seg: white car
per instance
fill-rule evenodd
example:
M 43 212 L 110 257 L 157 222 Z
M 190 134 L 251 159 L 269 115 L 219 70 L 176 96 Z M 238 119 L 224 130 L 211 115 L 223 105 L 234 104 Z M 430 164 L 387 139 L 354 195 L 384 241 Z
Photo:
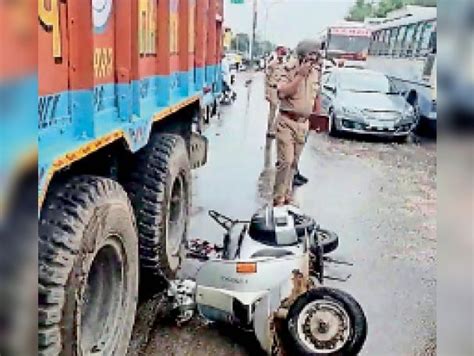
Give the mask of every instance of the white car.
M 335 68 L 329 73 L 323 75 L 321 98 L 322 109 L 329 118 L 329 132 L 331 136 L 341 132 L 348 132 L 381 136 L 396 137 L 403 140 L 408 136 L 415 126 L 419 117 L 414 107 L 409 104 L 406 99 L 395 87 L 389 78 L 382 73 L 363 69 L 347 68 Z

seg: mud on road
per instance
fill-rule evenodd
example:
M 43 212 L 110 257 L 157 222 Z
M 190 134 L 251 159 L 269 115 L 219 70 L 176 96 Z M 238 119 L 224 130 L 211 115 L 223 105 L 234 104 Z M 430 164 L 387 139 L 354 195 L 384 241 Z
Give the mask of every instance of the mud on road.
M 340 246 L 332 257 L 354 263 L 354 267 L 327 266 L 327 273 L 341 277 L 350 276 L 347 282 L 327 281 L 327 285 L 343 289 L 351 294 L 360 302 L 366 313 L 370 330 L 362 355 L 435 355 L 436 329 L 435 297 L 436 289 L 436 144 L 428 140 L 415 139 L 403 144 L 382 140 L 347 138 L 331 138 L 324 134 L 311 133 L 301 160 L 301 172 L 311 180 L 296 192 L 296 198 L 303 210 L 316 218 L 322 226 L 336 231 L 340 237 Z M 263 83 L 260 75 L 248 87 L 242 77 L 237 89 L 239 98 L 233 106 L 224 108 L 221 118 L 213 122 L 206 132 L 210 142 L 209 164 L 195 173 L 193 184 L 193 211 L 190 237 L 204 238 L 214 242 L 220 242 L 222 231 L 211 223 L 206 210 L 216 209 L 235 217 L 246 218 L 271 198 L 275 154 L 272 142 L 265 139 L 266 115 L 266 104 L 263 99 Z M 204 356 L 237 355 L 259 355 L 258 349 L 252 337 L 234 329 L 208 325 L 198 319 L 180 328 L 169 322 L 160 307 L 160 295 L 140 304 L 129 355 L 200 355 Z M 198 267 L 192 263 L 186 263 L 183 275 L 192 277 Z

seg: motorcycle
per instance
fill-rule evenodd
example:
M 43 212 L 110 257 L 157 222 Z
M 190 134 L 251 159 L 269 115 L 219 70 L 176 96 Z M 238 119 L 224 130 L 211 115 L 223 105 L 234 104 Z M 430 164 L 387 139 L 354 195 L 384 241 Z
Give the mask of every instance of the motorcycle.
M 357 355 L 361 349 L 367 336 L 367 321 L 361 306 L 352 296 L 340 290 L 324 286 L 324 262 L 337 261 L 325 256 L 337 247 L 338 239 L 336 234 L 320 228 L 313 219 L 303 214 L 298 208 L 289 205 L 282 207 L 265 207 L 254 215 L 250 221 L 234 220 L 215 211 L 209 211 L 209 216 L 225 229 L 222 245 L 215 245 L 205 241 L 190 241 L 189 256 L 204 261 L 194 281 L 171 281 L 168 293 L 174 304 L 178 319 L 185 321 L 191 318 L 196 307 L 201 316 L 210 322 L 231 324 L 242 329 L 253 332 L 263 350 L 270 355 Z

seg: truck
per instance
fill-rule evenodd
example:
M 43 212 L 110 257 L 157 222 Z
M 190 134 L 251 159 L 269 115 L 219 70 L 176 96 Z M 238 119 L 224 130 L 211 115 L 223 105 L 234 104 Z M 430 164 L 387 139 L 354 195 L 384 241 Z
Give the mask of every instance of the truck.
M 201 167 L 207 160 L 208 142 L 202 134 L 203 125 L 218 109 L 217 101 L 222 85 L 220 65 L 222 48 L 223 0 L 69 0 L 39 0 L 33 16 L 33 32 L 38 41 L 32 47 L 33 69 L 24 86 L 34 92 L 37 110 L 10 121 L 16 128 L 9 138 L 11 155 L 28 146 L 17 138 L 31 133 L 34 140 L 31 156 L 36 157 L 25 171 L 37 177 L 38 271 L 38 355 L 81 354 L 125 355 L 134 322 L 139 292 L 155 291 L 166 281 L 175 277 L 183 259 L 189 225 L 191 202 L 191 169 Z M 20 60 L 13 53 L 5 62 L 12 64 Z M 18 90 L 5 82 L 2 92 Z M 15 191 L 6 185 L 2 183 L 2 191 Z M 17 105 L 23 105 L 17 94 Z M 18 178 L 4 179 L 17 182 Z

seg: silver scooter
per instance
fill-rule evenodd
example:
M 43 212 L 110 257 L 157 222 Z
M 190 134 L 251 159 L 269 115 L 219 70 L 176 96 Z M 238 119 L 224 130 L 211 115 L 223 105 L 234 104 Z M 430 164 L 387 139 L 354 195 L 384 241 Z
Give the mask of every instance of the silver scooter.
M 223 244 L 218 246 L 202 241 L 190 245 L 191 256 L 205 261 L 198 273 L 195 281 L 172 281 L 168 292 L 183 320 L 192 317 L 192 310 L 196 307 L 202 317 L 212 322 L 231 324 L 254 333 L 262 348 L 270 355 L 288 354 L 293 355 L 357 355 L 365 342 L 367 331 L 367 322 L 362 308 L 352 296 L 340 290 L 323 286 L 325 253 L 337 247 L 337 235 L 319 228 L 314 220 L 306 216 L 295 206 L 266 207 L 253 216 L 250 221 L 235 220 L 213 211 L 208 214 L 225 229 Z

